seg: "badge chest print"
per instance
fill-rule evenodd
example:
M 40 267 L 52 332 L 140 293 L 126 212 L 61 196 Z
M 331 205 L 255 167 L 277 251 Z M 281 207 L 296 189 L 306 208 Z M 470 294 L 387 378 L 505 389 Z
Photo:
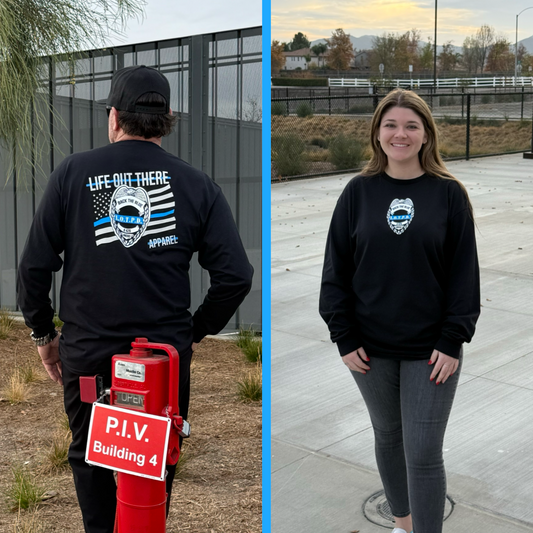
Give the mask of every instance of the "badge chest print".
M 114 233 L 126 248 L 135 244 L 143 235 L 150 219 L 150 201 L 147 192 L 139 187 L 137 188 L 122 186 L 116 189 L 111 199 L 109 216 Z
M 392 231 L 398 235 L 400 235 L 406 231 L 414 217 L 414 204 L 410 198 L 402 199 L 395 198 L 391 203 L 387 213 L 387 218 L 388 224 Z

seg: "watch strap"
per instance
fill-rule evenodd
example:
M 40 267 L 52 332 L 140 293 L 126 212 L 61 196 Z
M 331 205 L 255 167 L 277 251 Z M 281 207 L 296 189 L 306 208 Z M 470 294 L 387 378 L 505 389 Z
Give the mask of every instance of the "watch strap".
M 38 337 L 35 336 L 33 332 L 29 335 L 34 342 L 36 346 L 44 346 L 48 344 L 53 341 L 58 334 L 57 330 L 55 328 L 53 331 L 44 336 Z

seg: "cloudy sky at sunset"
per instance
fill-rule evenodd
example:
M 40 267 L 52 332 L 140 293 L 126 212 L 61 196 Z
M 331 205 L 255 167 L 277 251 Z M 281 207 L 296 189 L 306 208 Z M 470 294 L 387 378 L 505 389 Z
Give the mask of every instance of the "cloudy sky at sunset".
M 364 35 L 380 35 L 386 32 L 404 32 L 413 28 L 421 29 L 421 37 L 425 42 L 434 32 L 435 0 L 420 1 L 389 0 L 272 0 L 272 39 L 283 41 L 291 40 L 295 33 L 302 31 L 311 40 L 330 37 L 333 30 L 343 28 L 345 32 L 357 37 Z M 499 34 L 504 34 L 514 44 L 516 14 L 526 7 L 533 6 L 533 0 L 509 0 L 505 2 L 498 0 L 438 0 L 437 44 L 450 40 L 457 46 L 461 46 L 465 37 L 474 33 L 483 24 L 488 24 L 494 27 Z M 533 9 L 521 14 L 519 18 L 519 40 L 533 35 Z

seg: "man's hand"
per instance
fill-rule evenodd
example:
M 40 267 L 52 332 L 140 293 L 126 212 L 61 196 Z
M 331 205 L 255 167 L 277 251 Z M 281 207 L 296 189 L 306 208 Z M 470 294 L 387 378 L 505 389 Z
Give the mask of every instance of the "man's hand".
M 433 371 L 430 377 L 430 382 L 437 378 L 436 384 L 444 383 L 457 369 L 459 365 L 459 360 L 436 350 L 434 350 L 430 359 L 429 364 L 435 364 Z
M 370 367 L 363 361 L 369 361 L 369 359 L 365 352 L 365 351 L 362 347 L 356 350 L 341 357 L 344 363 L 350 370 L 366 374 L 366 370 L 370 370 Z
M 57 335 L 51 342 L 44 346 L 38 346 L 37 348 L 43 364 L 47 372 L 51 379 L 61 385 L 63 385 L 62 378 L 62 373 L 61 362 L 59 356 L 59 335 Z

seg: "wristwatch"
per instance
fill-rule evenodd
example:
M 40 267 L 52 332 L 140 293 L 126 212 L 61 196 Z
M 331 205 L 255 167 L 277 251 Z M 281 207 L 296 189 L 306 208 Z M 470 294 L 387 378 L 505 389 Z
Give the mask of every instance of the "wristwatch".
M 40 337 L 36 337 L 33 332 L 29 335 L 34 342 L 37 347 L 44 346 L 48 344 L 53 341 L 58 334 L 57 330 L 55 328 L 52 332 L 47 334 L 47 335 Z

